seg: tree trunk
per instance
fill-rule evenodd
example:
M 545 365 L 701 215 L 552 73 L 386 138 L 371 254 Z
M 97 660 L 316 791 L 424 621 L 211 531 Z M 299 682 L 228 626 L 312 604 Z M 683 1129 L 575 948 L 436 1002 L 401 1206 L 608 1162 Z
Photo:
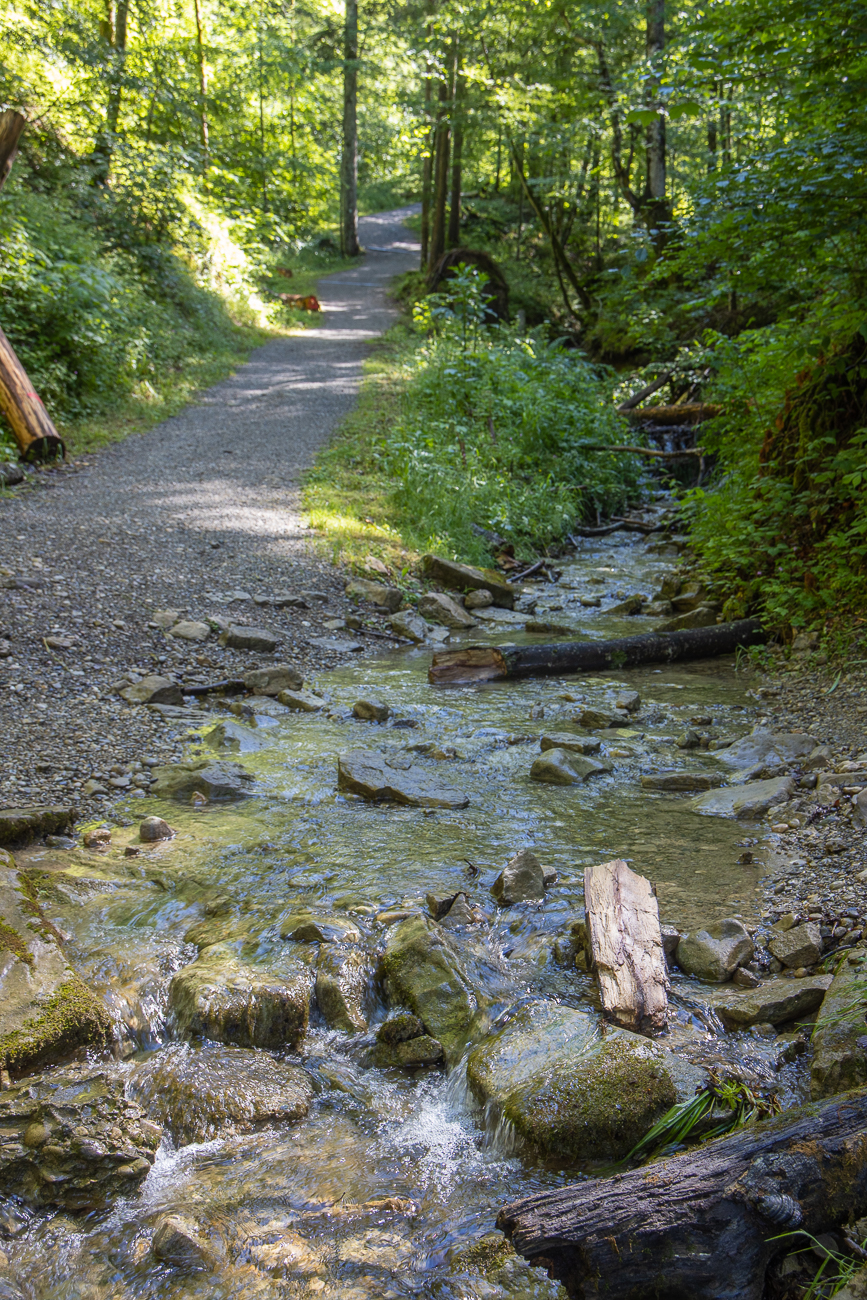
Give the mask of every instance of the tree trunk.
M 65 456 L 65 446 L 4 332 L 0 328 L 0 409 L 11 426 L 22 458 L 31 461 L 52 459 Z
M 867 1212 L 867 1088 L 752 1125 L 682 1154 L 613 1177 L 593 1179 L 525 1199 L 502 1209 L 497 1221 L 519 1253 L 563 1283 L 570 1297 L 586 1300 L 762 1300 L 767 1265 L 774 1255 L 809 1246 L 809 1241 L 774 1239 L 799 1227 L 815 1236 Z
M 666 1024 L 669 985 L 656 897 L 649 881 L 631 870 L 625 861 L 618 860 L 585 868 L 584 885 L 588 967 L 597 975 L 604 1014 L 616 1024 L 631 1031 L 649 1034 L 659 1033 Z
M 0 114 L 0 190 L 8 178 L 18 150 L 20 137 L 26 123 L 26 117 L 14 110 L 6 110 Z
M 357 80 L 358 58 L 358 0 L 346 0 L 344 40 L 343 159 L 343 238 L 345 255 L 352 257 L 359 256 L 357 197 Z
M 651 235 L 658 250 L 664 246 L 667 234 L 665 227 L 670 219 L 666 189 L 666 131 L 664 114 L 659 112 L 647 129 L 647 173 L 646 196 L 647 217 Z M 665 46 L 665 0 L 648 0 L 646 38 L 646 56 L 650 72 L 648 86 L 652 98 L 658 102 L 660 89 L 660 63 Z
M 420 238 L 421 246 L 421 270 L 426 270 L 429 262 L 430 240 L 431 188 L 436 131 L 431 116 L 431 108 L 433 79 L 429 74 L 425 80 L 425 119 L 428 124 L 427 139 L 422 174 L 422 205 Z
M 462 157 L 464 129 L 462 113 L 465 86 L 462 74 L 457 74 L 455 80 L 455 99 L 453 119 L 453 138 L 451 194 L 447 238 L 448 248 L 460 247 L 460 233 L 461 193 L 462 177 Z
M 113 39 L 113 46 L 115 53 L 114 67 L 111 79 L 106 120 L 106 127 L 110 143 L 113 147 L 114 138 L 117 134 L 122 95 L 122 81 L 127 45 L 127 28 L 129 5 L 129 0 L 118 0 L 115 16 L 115 23 Z
M 434 173 L 433 215 L 430 242 L 429 269 L 433 268 L 445 252 L 446 220 L 446 205 L 448 186 L 450 139 L 448 111 L 449 89 L 447 84 L 441 80 L 439 85 Z
M 200 106 L 200 135 L 203 157 L 203 171 L 207 172 L 209 165 L 209 126 L 207 114 L 207 72 L 204 59 L 203 25 L 200 0 L 194 0 L 194 9 L 197 43 L 197 65 L 199 84 Z
M 705 658 L 734 653 L 737 649 L 764 643 L 767 635 L 757 619 L 746 619 L 703 628 L 663 633 L 650 633 L 607 641 L 565 642 L 535 646 L 470 647 L 434 653 L 428 675 L 431 684 L 459 685 L 471 682 L 540 675 L 555 675 Z

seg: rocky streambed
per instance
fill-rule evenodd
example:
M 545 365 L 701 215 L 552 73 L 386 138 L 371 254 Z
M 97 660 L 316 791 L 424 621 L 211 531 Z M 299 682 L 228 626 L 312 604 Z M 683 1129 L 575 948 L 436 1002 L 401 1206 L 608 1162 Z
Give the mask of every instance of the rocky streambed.
M 633 633 L 644 614 L 682 618 L 713 607 L 671 575 L 676 556 L 615 536 L 590 545 L 555 583 L 527 584 L 515 610 L 443 590 L 415 613 L 380 607 L 416 644 L 310 678 L 263 655 L 234 695 L 155 699 L 162 686 L 128 677 L 117 682 L 131 713 L 160 707 L 187 746 L 179 764 L 139 763 L 134 796 L 114 806 L 113 817 L 17 850 L 3 861 L 3 990 L 17 990 L 0 1029 L 7 1072 L 0 1099 L 3 1295 L 46 1297 L 337 1296 L 556 1297 L 559 1288 L 521 1260 L 492 1228 L 501 1204 L 604 1168 L 623 1156 L 665 1110 L 716 1073 L 734 1075 L 787 1106 L 866 1080 L 861 1029 L 849 1022 L 811 1037 L 823 1003 L 845 1009 L 858 994 L 865 911 L 859 735 L 836 741 L 820 706 L 793 725 L 776 687 L 731 661 L 444 690 L 426 684 L 431 642 L 462 638 L 498 644 L 570 630 L 597 637 Z M 654 1040 L 604 1023 L 596 981 L 585 965 L 584 868 L 621 857 L 656 886 L 671 983 L 669 1026 Z

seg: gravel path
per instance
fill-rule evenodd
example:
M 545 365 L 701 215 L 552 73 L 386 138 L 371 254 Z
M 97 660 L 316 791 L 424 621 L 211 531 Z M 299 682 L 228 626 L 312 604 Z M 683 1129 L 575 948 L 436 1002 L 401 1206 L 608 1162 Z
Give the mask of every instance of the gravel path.
M 293 662 L 306 672 L 335 665 L 344 655 L 310 641 L 335 635 L 322 624 L 347 612 L 339 572 L 312 556 L 300 512 L 299 477 L 353 407 L 370 341 L 386 331 L 396 314 L 385 293 L 392 277 L 418 265 L 418 246 L 401 221 L 416 209 L 409 207 L 361 219 L 360 237 L 368 252 L 358 266 L 322 279 L 318 291 L 324 310 L 321 326 L 267 343 L 236 373 L 179 415 L 89 458 L 86 464 L 38 476 L 0 501 L 0 789 L 0 804 L 80 800 L 86 780 L 124 779 L 110 769 L 136 766 L 146 757 L 165 758 L 180 750 L 172 725 L 146 709 L 128 710 L 111 687 L 124 673 L 160 671 L 187 682 L 216 680 L 272 660 Z M 180 641 L 149 625 L 155 612 L 169 607 L 195 620 L 217 618 L 269 628 L 280 638 L 276 655 L 265 656 L 219 648 L 215 634 L 202 644 Z M 234 591 L 256 597 L 309 592 L 306 609 L 259 608 L 249 599 L 226 602 Z M 92 812 L 107 804 L 107 796 L 83 800 L 83 812 Z M 60 646 L 47 650 L 43 638 L 58 638 Z M 383 645 L 354 632 L 363 645 Z

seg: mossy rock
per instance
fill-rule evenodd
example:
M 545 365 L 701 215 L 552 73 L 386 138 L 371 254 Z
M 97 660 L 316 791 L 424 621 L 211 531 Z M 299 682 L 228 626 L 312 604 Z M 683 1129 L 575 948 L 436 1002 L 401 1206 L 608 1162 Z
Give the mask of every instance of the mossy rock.
M 849 964 L 848 957 L 840 964 L 822 1003 L 812 1035 L 811 1098 L 817 1100 L 867 1084 L 867 973 L 867 969 Z
M 451 1066 L 459 1060 L 467 1043 L 470 1025 L 476 1009 L 476 998 L 455 948 L 440 927 L 426 917 L 412 916 L 394 927 L 390 932 L 382 964 L 386 990 L 391 1002 L 407 1007 L 421 1019 L 428 1034 L 442 1044 L 447 1063 Z
M 175 1016 L 180 1035 L 185 1038 L 203 1038 L 240 1047 L 273 1049 L 296 1046 L 306 1031 L 309 1020 L 312 974 L 302 962 L 292 974 L 273 975 L 262 967 L 240 963 L 228 947 L 215 945 L 206 949 L 196 961 L 182 968 L 174 976 L 169 987 L 169 1005 Z
M 596 1017 L 552 1003 L 542 1002 L 521 1009 L 502 1029 L 475 1048 L 468 1058 L 467 1078 L 474 1097 L 494 1108 L 536 1152 L 559 1160 L 578 1161 L 622 1158 L 674 1102 L 690 1096 L 704 1079 L 703 1073 L 641 1036 L 610 1028 L 601 1038 Z

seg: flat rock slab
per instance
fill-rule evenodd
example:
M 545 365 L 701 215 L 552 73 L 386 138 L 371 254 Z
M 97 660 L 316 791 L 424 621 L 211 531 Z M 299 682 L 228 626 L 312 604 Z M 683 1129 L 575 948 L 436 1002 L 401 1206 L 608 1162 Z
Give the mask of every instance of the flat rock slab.
M 210 801 L 234 801 L 246 798 L 251 794 L 252 775 L 238 764 L 216 762 L 205 759 L 153 768 L 153 783 L 149 792 L 155 798 L 189 799 L 195 794 L 201 794 Z
M 556 748 L 588 755 L 597 754 L 601 748 L 601 740 L 594 737 L 584 737 L 564 732 L 554 732 L 545 734 L 540 737 L 540 747 L 543 752 Z
M 465 808 L 470 801 L 468 796 L 418 769 L 398 770 L 389 766 L 384 755 L 373 751 L 353 750 L 338 756 L 338 788 L 374 801 L 389 801 L 412 806 L 439 808 Z
M 605 773 L 611 770 L 610 765 L 570 749 L 558 748 L 551 748 L 544 751 L 532 764 L 530 774 L 531 780 L 558 785 L 570 785 L 582 783 L 591 776 Z
M 266 696 L 277 696 L 281 690 L 300 690 L 303 686 L 303 674 L 289 664 L 276 664 L 247 672 L 243 678 L 246 690 Z
M 230 649 L 245 650 L 263 653 L 272 653 L 276 650 L 278 643 L 278 636 L 267 629 L 232 625 L 220 635 L 219 644 Z
M 760 818 L 771 808 L 788 800 L 795 787 L 794 779 L 786 775 L 766 780 L 715 790 L 697 797 L 690 801 L 690 805 L 697 813 L 745 820 Z
M 347 639 L 322 637 L 312 637 L 308 639 L 308 644 L 339 654 L 359 653 L 364 647 L 361 642 Z
M 490 592 L 495 605 L 507 609 L 513 609 L 516 594 L 515 589 L 509 586 L 495 570 L 484 569 L 462 564 L 431 554 L 425 554 L 422 558 L 422 570 L 424 577 L 431 581 L 438 582 L 450 589 L 461 591 L 486 590 Z
M 737 769 L 747 769 L 761 764 L 767 766 L 787 765 L 808 756 L 817 745 L 816 739 L 806 733 L 782 733 L 763 728 L 756 728 L 747 736 L 742 738 L 726 749 L 717 752 L 716 757 L 725 764 Z
M 66 805 L 43 807 L 22 807 L 0 808 L 0 846 L 22 847 L 49 834 L 54 835 L 70 833 L 76 820 L 76 808 Z
M 832 982 L 831 974 L 801 978 L 764 980 L 758 988 L 740 994 L 727 990 L 705 995 L 709 1003 L 729 1029 L 743 1028 L 758 1023 L 781 1024 L 819 1009 Z
M 722 778 L 719 774 L 703 773 L 674 772 L 646 775 L 642 775 L 640 779 L 641 789 L 666 792 L 705 791 L 717 788 L 722 784 Z
M 149 1113 L 165 1126 L 177 1145 L 207 1141 L 223 1134 L 249 1131 L 270 1123 L 294 1122 L 306 1116 L 314 1093 L 309 1078 L 301 1068 L 275 1059 L 267 1052 L 215 1044 L 171 1043 L 152 1055 L 133 1075 L 131 1093 L 146 1104 Z

